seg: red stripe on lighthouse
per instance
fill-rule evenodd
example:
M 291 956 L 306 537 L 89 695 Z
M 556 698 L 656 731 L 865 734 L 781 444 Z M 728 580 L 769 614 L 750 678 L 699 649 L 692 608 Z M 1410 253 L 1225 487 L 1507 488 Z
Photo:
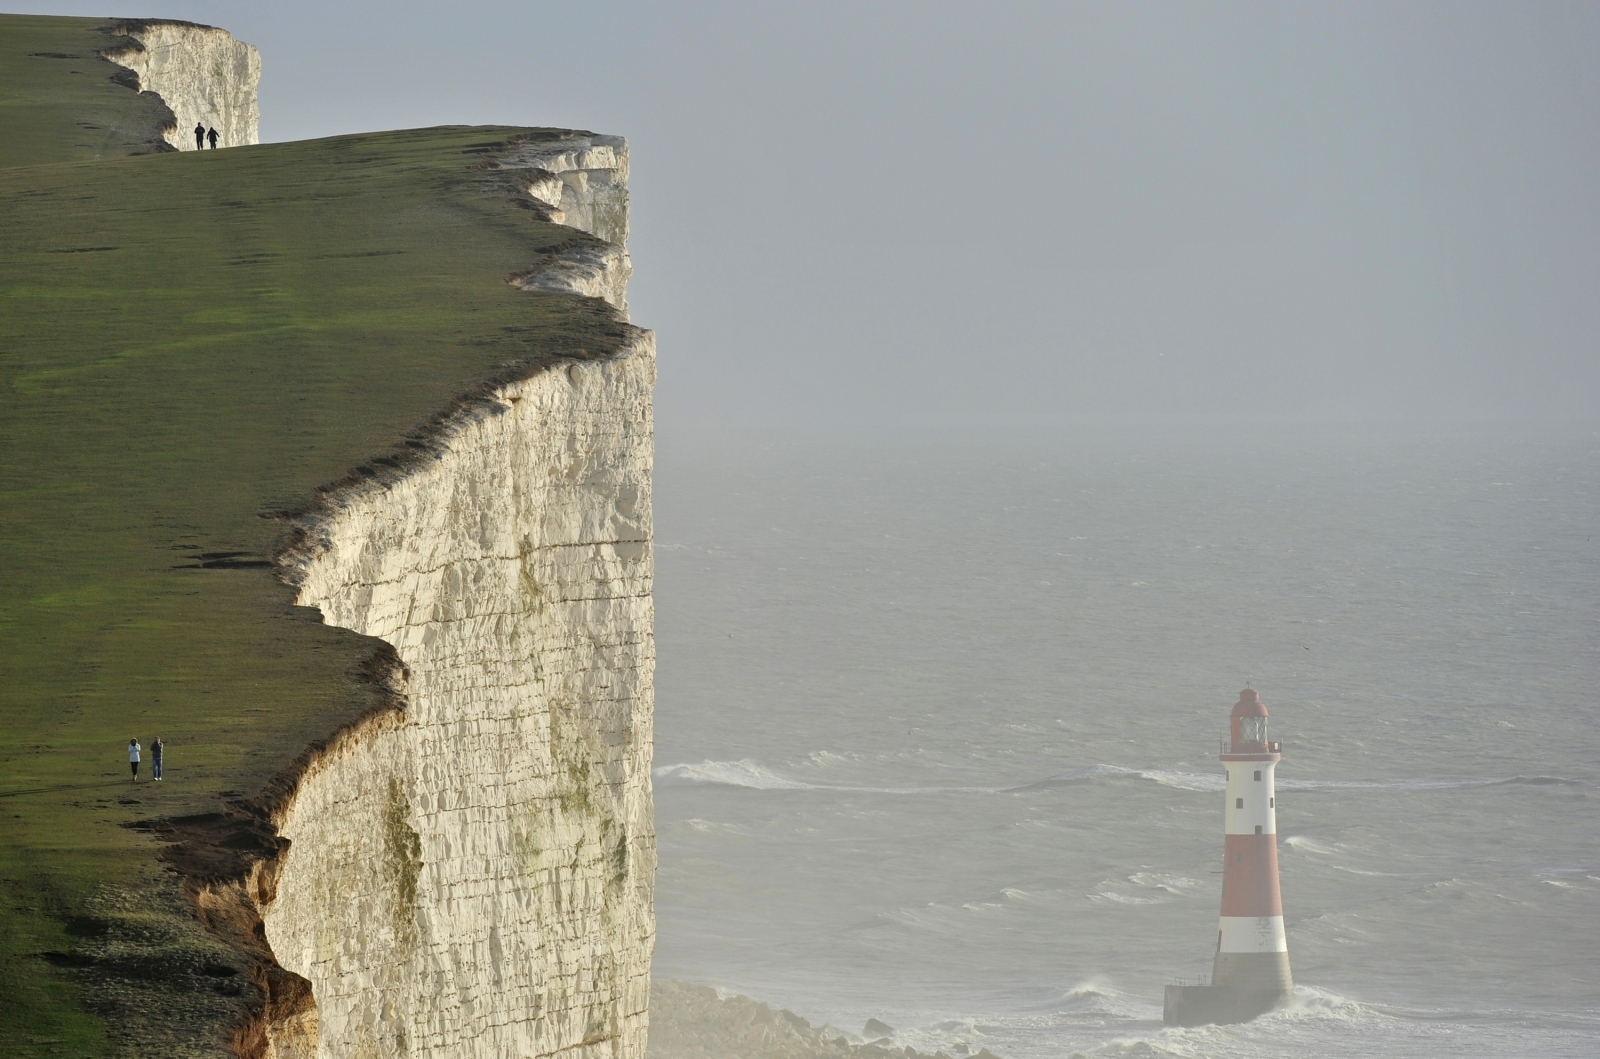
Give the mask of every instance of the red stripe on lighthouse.
M 1241 835 L 1225 835 L 1225 863 L 1221 910 L 1220 914 L 1225 917 L 1248 917 L 1279 916 L 1283 915 L 1278 873 L 1278 864 L 1275 834 Z

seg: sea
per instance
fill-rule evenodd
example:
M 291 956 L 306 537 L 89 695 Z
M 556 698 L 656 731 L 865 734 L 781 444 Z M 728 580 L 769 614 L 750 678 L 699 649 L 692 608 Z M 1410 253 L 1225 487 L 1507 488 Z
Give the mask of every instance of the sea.
M 1241 433 L 1222 427 L 976 440 L 894 438 L 662 448 L 656 473 L 658 660 L 654 782 L 659 840 L 655 974 L 731 989 L 858 1035 L 869 1017 L 890 1025 L 893 1046 L 1036 1059 L 1076 1056 L 1600 1057 L 1600 434 L 1469 429 L 1423 434 L 1299 427 Z M 1245 1025 L 1183 1029 L 1161 1024 L 1163 986 L 1206 979 L 1215 943 L 1222 867 L 1223 775 L 1217 756 L 1232 705 L 1246 685 L 1259 691 L 1282 749 L 1277 810 L 1281 884 L 1296 993 L 1291 1006 Z

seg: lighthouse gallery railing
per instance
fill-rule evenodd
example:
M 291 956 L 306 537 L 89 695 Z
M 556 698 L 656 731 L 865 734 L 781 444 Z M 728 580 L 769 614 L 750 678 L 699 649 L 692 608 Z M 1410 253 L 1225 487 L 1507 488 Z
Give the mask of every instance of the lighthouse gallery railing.
M 1220 743 L 1220 752 L 1225 755 L 1242 755 L 1276 753 L 1281 753 L 1281 742 L 1272 742 L 1234 743 L 1223 739 Z

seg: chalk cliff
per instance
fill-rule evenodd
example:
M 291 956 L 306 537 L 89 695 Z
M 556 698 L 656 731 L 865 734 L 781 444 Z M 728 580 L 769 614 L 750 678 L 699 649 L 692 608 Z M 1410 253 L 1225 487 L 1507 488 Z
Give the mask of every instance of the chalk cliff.
M 440 414 L 394 451 L 320 491 L 304 510 L 287 518 L 288 538 L 276 558 L 280 575 L 326 622 L 384 642 L 366 675 L 380 694 L 364 719 L 312 748 L 262 796 L 238 802 L 223 818 L 174 822 L 167 859 L 184 873 L 205 926 L 249 959 L 260 999 L 232 1040 L 245 1059 L 354 1059 L 364 1057 L 643 1059 L 646 1047 L 655 852 L 651 791 L 653 640 L 651 501 L 653 334 L 629 327 L 622 346 L 511 367 Z M 572 230 L 505 281 L 527 291 L 601 298 L 626 313 L 629 154 L 622 138 L 534 131 L 474 149 L 487 191 L 519 190 L 521 207 Z M 168 143 L 192 150 L 194 123 L 217 127 L 223 147 L 257 142 L 259 54 L 223 31 L 182 22 L 117 22 L 128 46 L 105 51 L 177 115 Z
M 234 39 L 226 30 L 184 22 L 161 20 L 123 20 L 110 27 L 114 34 L 127 38 L 127 43 L 102 52 L 107 59 L 136 73 L 140 90 L 158 94 L 175 115 L 175 125 L 162 131 L 166 143 L 179 150 L 196 150 L 194 128 L 197 123 L 218 131 L 220 148 L 259 143 L 258 89 L 261 72 L 260 54 L 254 46 Z
M 528 196 L 545 206 L 547 219 L 591 233 L 602 242 L 571 246 L 511 279 L 514 285 L 531 290 L 562 291 L 604 298 L 619 309 L 626 310 L 626 285 L 632 271 L 626 248 L 628 229 L 628 159 L 626 143 L 620 137 L 582 136 L 557 141 L 513 146 L 487 163 L 495 168 L 521 171 Z
M 564 1055 L 642 1059 L 645 1049 L 655 853 L 650 784 L 653 686 L 651 506 L 653 335 L 641 331 L 619 356 L 558 364 L 500 385 L 446 417 L 432 430 L 429 455 L 403 473 L 334 486 L 297 524 L 298 539 L 281 560 L 302 605 L 318 607 L 327 621 L 391 643 L 404 668 L 401 708 L 380 715 L 315 759 L 276 815 L 277 832 L 290 843 L 276 864 L 275 889 L 258 898 L 267 941 L 279 966 L 309 982 L 316 1010 L 288 1009 L 266 1019 L 267 1055 L 511 1057 Z M 612 236 L 626 237 L 626 146 L 618 139 L 558 154 L 496 157 L 491 167 L 527 169 L 529 183 L 549 179 L 548 163 L 570 163 L 557 209 Z M 625 299 L 626 253 L 586 238 L 573 249 L 595 259 L 593 282 L 616 304 Z M 535 271 L 515 281 L 539 289 L 572 289 L 531 281 Z

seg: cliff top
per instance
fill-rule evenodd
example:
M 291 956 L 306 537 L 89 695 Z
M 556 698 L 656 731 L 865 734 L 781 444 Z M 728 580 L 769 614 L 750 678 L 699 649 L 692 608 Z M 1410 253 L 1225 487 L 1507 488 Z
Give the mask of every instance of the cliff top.
M 58 162 L 95 160 L 166 150 L 160 131 L 173 117 L 159 97 L 136 91 L 137 79 L 131 72 L 102 57 L 100 52 L 128 47 L 129 39 L 113 32 L 122 23 L 106 19 L 0 14 L 0 169 Z
M 100 1054 L 108 1046 L 100 1016 L 140 1011 L 148 1032 L 196 1015 L 149 1000 L 157 992 L 227 997 L 227 982 L 175 920 L 185 912 L 121 898 L 163 887 L 151 840 L 124 825 L 206 811 L 258 794 L 311 744 L 368 710 L 382 692 L 361 675 L 378 643 L 322 624 L 316 612 L 297 607 L 269 564 L 286 528 L 269 515 L 303 506 L 317 488 L 364 464 L 371 475 L 394 465 L 395 444 L 486 378 L 619 350 L 632 329 L 602 300 L 514 289 L 507 278 L 589 236 L 550 222 L 512 177 L 480 164 L 509 139 L 558 139 L 563 130 L 451 127 L 131 158 L 146 99 L 111 81 L 88 58 L 106 43 L 95 20 L 3 16 L 0 31 L 0 132 L 7 144 L 0 182 L 0 536 L 7 573 L 0 586 L 0 934 L 0 1037 L 5 1055 Z M 166 741 L 166 781 L 130 785 L 125 749 L 131 736 L 147 746 L 158 733 Z M 97 941 L 136 917 L 150 943 L 141 955 L 95 956 Z M 58 968 L 91 964 L 75 978 Z

